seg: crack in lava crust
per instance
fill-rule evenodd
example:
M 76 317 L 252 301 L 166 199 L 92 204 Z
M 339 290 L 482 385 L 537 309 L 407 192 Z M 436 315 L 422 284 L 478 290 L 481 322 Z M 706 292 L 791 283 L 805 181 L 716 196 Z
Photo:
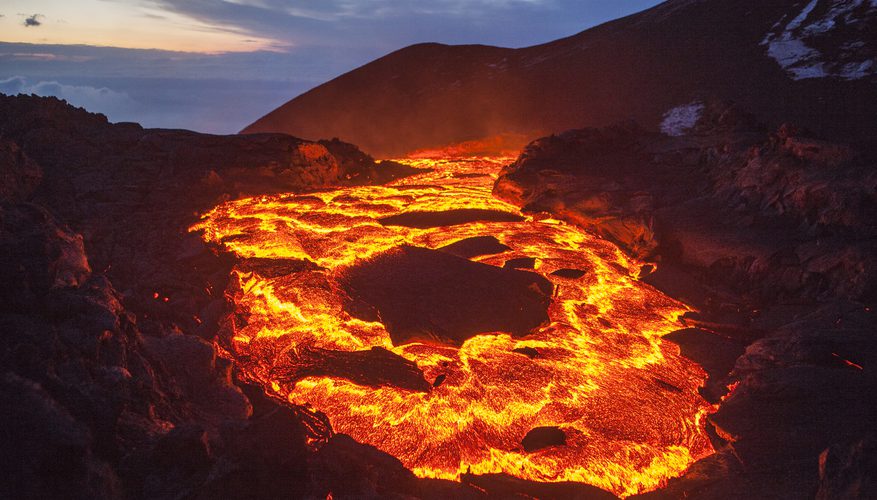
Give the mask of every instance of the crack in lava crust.
M 685 307 L 634 278 L 640 266 L 623 255 L 614 245 L 560 221 L 530 217 L 518 222 L 475 222 L 426 229 L 382 225 L 377 219 L 408 212 L 471 209 L 502 211 L 520 215 L 517 208 L 491 197 L 495 174 L 508 158 L 485 158 L 461 160 L 403 160 L 411 165 L 435 169 L 385 186 L 358 187 L 299 195 L 268 196 L 228 202 L 215 208 L 192 230 L 203 230 L 206 240 L 220 243 L 243 258 L 306 259 L 322 267 L 270 278 L 255 271 L 235 271 L 240 283 L 234 297 L 239 312 L 249 315 L 246 324 L 219 339 L 222 350 L 238 364 L 244 375 L 277 397 L 327 413 L 334 429 L 393 455 L 420 477 L 456 479 L 463 473 L 504 473 L 535 481 L 578 481 L 598 486 L 623 496 L 653 489 L 683 472 L 692 462 L 712 452 L 701 421 L 711 407 L 697 394 L 705 372 L 660 337 L 678 328 L 677 320 Z M 344 299 L 338 278 L 347 266 L 404 244 L 436 249 L 469 237 L 492 235 L 511 250 L 472 259 L 501 267 L 510 258 L 535 257 L 535 271 L 552 281 L 557 290 L 549 308 L 550 323 L 518 339 L 502 332 L 488 332 L 466 340 L 460 348 L 423 341 L 394 346 L 383 324 L 355 319 L 344 310 Z M 310 376 L 291 381 L 285 374 L 295 373 L 297 364 L 319 350 L 362 351 L 378 346 L 415 363 L 429 383 L 443 376 L 439 385 L 424 393 L 387 385 L 368 388 L 338 377 Z M 531 429 L 543 426 L 560 427 L 567 443 L 526 453 L 520 442 Z M 583 278 L 571 279 L 550 274 L 559 269 L 587 270 Z

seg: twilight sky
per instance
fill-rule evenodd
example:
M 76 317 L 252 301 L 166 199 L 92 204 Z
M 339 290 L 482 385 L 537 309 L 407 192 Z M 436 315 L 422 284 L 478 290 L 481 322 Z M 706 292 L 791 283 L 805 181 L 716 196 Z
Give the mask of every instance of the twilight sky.
M 323 82 L 399 48 L 418 42 L 475 43 L 515 47 L 537 44 L 573 34 L 600 23 L 657 5 L 657 0 L 17 0 L 0 0 L 0 93 L 32 93 L 62 97 L 76 105 L 107 114 L 111 121 L 137 121 L 148 127 L 186 128 L 211 133 L 233 133 L 291 98 Z

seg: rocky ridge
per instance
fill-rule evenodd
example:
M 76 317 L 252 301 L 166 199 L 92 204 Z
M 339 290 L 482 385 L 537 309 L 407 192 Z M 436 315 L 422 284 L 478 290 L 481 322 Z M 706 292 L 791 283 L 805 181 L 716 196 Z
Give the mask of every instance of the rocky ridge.
M 220 137 L 173 130 L 146 130 L 135 124 L 117 124 L 52 98 L 0 96 L 0 297 L 2 389 L 3 464 L 0 496 L 22 498 L 150 498 L 209 497 L 218 492 L 231 497 L 282 494 L 302 495 L 319 486 L 307 481 L 307 464 L 314 454 L 305 444 L 311 414 L 260 400 L 255 406 L 234 379 L 232 364 L 217 355 L 212 341 L 222 317 L 232 309 L 223 296 L 234 261 L 186 231 L 200 213 L 226 198 L 368 181 L 376 172 L 391 178 L 398 169 L 389 163 L 384 170 L 354 147 L 335 142 L 322 145 L 286 136 Z
M 875 143 L 845 144 L 823 140 L 787 124 L 772 132 L 735 104 L 715 102 L 700 105 L 690 122 L 660 135 L 628 122 L 606 128 L 573 130 L 534 141 L 501 173 L 493 193 L 533 214 L 548 213 L 614 241 L 629 253 L 658 264 L 643 267 L 641 279 L 699 309 L 681 318 L 686 329 L 667 336 L 688 356 L 702 364 L 711 377 L 701 393 L 719 407 L 707 420 L 718 453 L 694 465 L 686 475 L 647 497 L 680 498 L 792 497 L 803 495 L 867 497 L 874 494 L 872 474 L 864 472 L 868 459 L 863 453 L 874 439 L 870 424 L 876 416 L 870 398 L 877 386 L 872 370 L 877 352 L 874 282 L 877 263 L 877 178 L 874 173 Z
M 546 134 L 584 126 L 602 127 L 633 118 L 648 130 L 657 130 L 666 111 L 703 99 L 735 101 L 758 113 L 759 119 L 774 128 L 789 120 L 832 140 L 865 139 L 877 126 L 877 94 L 874 83 L 877 69 L 877 45 L 872 34 L 877 28 L 877 5 L 871 0 L 697 0 L 669 0 L 649 9 L 549 43 L 515 49 L 477 45 L 418 44 L 395 51 L 302 94 L 249 125 L 243 132 L 282 132 L 309 138 L 338 136 L 376 154 L 394 155 L 505 134 L 517 134 L 533 139 Z

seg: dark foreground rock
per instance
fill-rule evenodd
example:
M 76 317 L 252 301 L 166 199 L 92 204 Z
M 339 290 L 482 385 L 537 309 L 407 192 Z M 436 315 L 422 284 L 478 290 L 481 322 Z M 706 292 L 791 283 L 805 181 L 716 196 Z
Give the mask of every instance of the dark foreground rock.
M 103 115 L 92 114 L 53 98 L 0 96 L 0 157 L 4 186 L 0 192 L 10 192 L 9 201 L 29 201 L 48 210 L 84 238 L 91 267 L 105 273 L 125 299 L 124 303 L 137 311 L 140 329 L 158 335 L 169 325 L 210 337 L 233 260 L 208 247 L 197 234 L 188 234 L 188 228 L 205 212 L 223 200 L 270 193 L 295 192 L 368 181 L 374 173 L 383 171 L 380 165 L 353 146 L 330 140 L 325 145 L 278 134 L 247 136 L 214 136 L 179 130 L 144 129 L 135 124 L 109 124 Z
M 672 137 L 648 132 L 631 123 L 600 129 L 575 130 L 534 141 L 495 183 L 494 194 L 533 212 L 545 211 L 613 240 L 629 253 L 659 263 L 641 274 L 641 279 L 697 308 L 680 319 L 684 329 L 667 336 L 685 355 L 702 364 L 710 377 L 701 393 L 720 408 L 706 419 L 717 453 L 693 465 L 685 475 L 643 498 L 791 498 L 806 497 L 867 498 L 877 475 L 868 465 L 875 413 L 877 326 L 874 310 L 877 278 L 877 143 L 842 144 L 823 141 L 788 125 L 770 133 L 734 104 L 708 103 L 692 128 Z
M 362 319 L 373 320 L 379 317 L 396 345 L 418 340 L 460 345 L 467 339 L 480 333 L 503 332 L 521 337 L 548 321 L 547 309 L 553 292 L 553 285 L 539 274 L 501 268 L 474 262 L 438 251 L 416 247 L 405 246 L 384 253 L 344 271 L 340 280 L 352 300 L 347 307 L 351 314 Z
M 525 219 L 520 216 L 512 213 L 494 210 L 478 209 L 456 209 L 439 212 L 409 212 L 377 219 L 381 224 L 387 226 L 402 226 L 422 229 L 463 224 L 474 222 L 519 222 Z
M 134 124 L 110 124 L 104 119 L 51 98 L 0 96 L 0 332 L 0 498 L 210 499 L 365 497 L 428 498 L 483 498 L 492 494 L 483 486 L 417 478 L 394 458 L 344 436 L 334 436 L 326 416 L 301 407 L 282 405 L 236 377 L 233 367 L 217 354 L 213 339 L 233 309 L 224 294 L 232 268 L 278 276 L 299 271 L 318 271 L 311 262 L 251 258 L 242 262 L 207 245 L 188 230 L 200 213 L 231 197 L 386 181 L 409 171 L 396 165 L 378 164 L 352 146 L 335 141 L 314 143 L 280 135 L 216 137 L 184 131 L 146 130 Z M 435 384 L 388 352 L 329 355 L 311 367 L 316 370 L 346 368 L 350 377 L 366 383 L 404 383 L 414 390 L 429 390 Z M 363 364 L 353 356 L 398 369 L 373 373 L 350 370 Z
M 352 146 L 332 141 L 324 145 L 281 135 L 219 137 L 180 131 L 143 129 L 135 124 L 116 124 L 52 98 L 0 96 L 0 331 L 0 498 L 269 498 L 326 495 L 340 479 L 336 469 L 316 475 L 313 443 L 328 440 L 332 432 L 325 417 L 302 408 L 283 407 L 250 388 L 242 392 L 229 362 L 218 356 L 212 341 L 221 319 L 232 310 L 224 295 L 235 259 L 203 244 L 189 229 L 201 213 L 223 200 L 240 196 L 387 180 L 406 171 L 390 165 L 391 173 Z M 240 267 L 268 274 L 314 268 L 310 263 L 251 259 Z M 345 479 L 370 492 L 372 462 L 342 471 Z M 354 442 L 349 447 L 357 459 L 372 460 L 377 451 L 362 452 Z M 420 481 L 411 475 L 409 486 L 421 492 Z M 421 388 L 431 387 L 421 376 Z
M 487 493 L 487 497 L 498 498 L 517 498 L 522 499 L 529 498 L 552 499 L 599 500 L 608 500 L 618 498 L 613 495 L 596 487 L 581 483 L 568 482 L 540 483 L 522 480 L 503 474 L 490 474 L 478 476 L 469 474 L 464 474 L 461 479 L 465 485 L 469 485 Z
M 868 367 L 874 367 L 876 348 L 873 336 L 877 321 L 870 309 L 858 304 L 838 302 L 827 304 L 774 331 L 749 346 L 738 360 L 729 377 L 734 389 L 722 402 L 718 411 L 709 417 L 708 430 L 716 434 L 717 454 L 698 462 L 681 478 L 671 480 L 666 488 L 641 496 L 645 498 L 792 498 L 817 496 L 821 498 L 869 498 L 873 493 L 874 480 L 872 422 L 877 418 L 871 398 L 877 387 L 877 378 Z
M 531 211 L 546 211 L 600 234 L 638 257 L 657 259 L 681 269 L 695 269 L 698 283 L 724 286 L 752 297 L 757 302 L 784 300 L 819 300 L 838 297 L 868 301 L 877 298 L 877 190 L 877 174 L 872 167 L 877 156 L 877 144 L 847 145 L 818 140 L 788 125 L 770 134 L 749 115 L 733 104 L 716 103 L 706 106 L 698 122 L 685 135 L 674 137 L 648 132 L 632 122 L 602 129 L 574 130 L 534 141 L 514 163 L 504 169 L 494 188 L 495 195 Z
M 864 437 L 846 444 L 834 445 L 826 450 L 820 455 L 819 470 L 820 479 L 816 499 L 825 500 L 835 498 L 868 498 L 877 497 L 877 481 L 871 471 L 877 470 L 877 438 L 873 432 Z
M 47 497 L 114 498 L 132 493 L 123 462 L 178 425 L 198 421 L 215 435 L 223 421 L 248 419 L 251 405 L 231 380 L 228 364 L 220 364 L 211 345 L 194 336 L 178 334 L 160 338 L 143 336 L 136 322 L 136 316 L 122 304 L 122 298 L 103 274 L 93 272 L 84 251 L 82 238 L 42 209 L 32 204 L 1 204 L 0 209 L 0 253 L 3 257 L 0 290 L 0 324 L 4 333 L 0 341 L 0 364 L 3 368 L 2 445 L 4 464 L 0 492 L 8 498 Z
M 714 332 L 693 328 L 688 328 L 668 334 L 663 338 L 679 345 L 681 354 L 686 357 L 695 361 L 707 372 L 708 378 L 700 392 L 707 401 L 715 404 L 727 393 L 728 375 L 734 366 L 737 359 L 745 350 L 745 343 Z

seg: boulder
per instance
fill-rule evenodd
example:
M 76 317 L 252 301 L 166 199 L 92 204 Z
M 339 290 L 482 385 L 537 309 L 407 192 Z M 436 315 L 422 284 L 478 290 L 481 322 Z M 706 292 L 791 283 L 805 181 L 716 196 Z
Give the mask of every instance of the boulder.
M 387 226 L 400 226 L 423 229 L 448 226 L 478 222 L 519 222 L 525 219 L 520 216 L 512 213 L 495 210 L 479 209 L 455 209 L 438 212 L 420 211 L 407 212 L 378 219 L 381 224 Z
M 369 350 L 348 352 L 319 349 L 302 349 L 289 352 L 289 363 L 284 363 L 282 368 L 275 368 L 272 372 L 272 377 L 283 382 L 293 382 L 308 377 L 330 377 L 347 379 L 358 385 L 374 387 L 392 386 L 418 392 L 428 392 L 433 384 L 427 382 L 422 371 L 415 363 L 381 347 L 373 347 Z
M 526 452 L 531 453 L 547 447 L 556 446 L 562 446 L 566 444 L 566 436 L 564 432 L 557 427 L 537 427 L 529 431 L 522 439 L 521 444 Z
M 477 236 L 457 241 L 439 248 L 437 250 L 468 259 L 484 255 L 489 255 L 501 253 L 510 250 L 510 247 L 503 244 L 494 236 Z
M 339 280 L 351 299 L 346 308 L 354 316 L 367 320 L 381 319 L 387 329 L 395 345 L 416 341 L 434 342 L 460 346 L 465 340 L 481 333 L 502 332 L 521 337 L 546 323 L 548 319 L 547 309 L 553 292 L 553 285 L 539 274 L 501 268 L 474 262 L 438 251 L 410 246 L 404 246 L 379 255 L 342 271 Z

